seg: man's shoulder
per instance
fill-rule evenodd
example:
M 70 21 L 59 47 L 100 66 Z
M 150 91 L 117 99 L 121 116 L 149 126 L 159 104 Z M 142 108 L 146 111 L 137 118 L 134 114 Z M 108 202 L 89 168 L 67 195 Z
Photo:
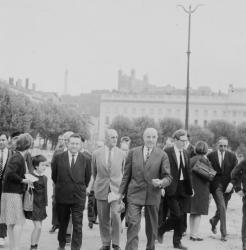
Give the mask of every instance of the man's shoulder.
M 231 157 L 236 157 L 236 154 L 233 152 L 228 150 L 228 151 L 225 152 Z
M 164 150 L 165 153 L 170 154 L 173 150 L 174 152 L 174 147 L 172 146 L 168 147 L 167 146 Z

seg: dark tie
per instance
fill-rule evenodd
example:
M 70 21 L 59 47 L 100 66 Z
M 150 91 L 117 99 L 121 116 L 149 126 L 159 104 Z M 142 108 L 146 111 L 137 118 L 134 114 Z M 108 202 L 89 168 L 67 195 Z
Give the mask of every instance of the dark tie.
M 3 150 L 1 150 L 0 153 L 0 178 L 2 178 L 3 166 Z
M 221 166 L 220 166 L 223 172 L 224 168 L 224 163 L 223 152 L 221 152 Z
M 147 154 L 146 152 L 145 162 L 147 162 L 150 157 L 150 150 L 151 149 L 147 148 Z
M 75 164 L 75 155 L 72 155 L 71 168 L 73 168 Z

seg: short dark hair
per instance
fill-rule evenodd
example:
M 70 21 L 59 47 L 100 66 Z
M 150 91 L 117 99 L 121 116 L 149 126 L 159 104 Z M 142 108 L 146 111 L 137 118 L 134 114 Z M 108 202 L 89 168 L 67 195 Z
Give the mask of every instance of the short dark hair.
M 69 140 L 72 138 L 77 138 L 81 139 L 82 142 L 82 140 L 81 135 L 77 133 L 72 134 L 69 138 Z
M 223 136 L 220 136 L 217 140 L 217 144 L 220 140 L 224 140 L 229 141 L 227 137 Z
M 24 133 L 20 131 L 16 131 L 11 134 L 11 138 L 13 138 L 22 134 Z
M 27 133 L 23 133 L 25 134 L 20 134 L 18 137 L 18 138 L 16 142 L 16 149 L 17 151 L 21 151 L 21 152 L 26 150 L 30 148 L 31 147 L 33 143 L 33 139 L 31 135 Z
M 32 164 L 35 170 L 37 168 L 41 162 L 46 162 L 47 161 L 46 157 L 45 157 L 42 155 L 37 155 L 33 157 L 32 158 Z
M 175 131 L 172 136 L 174 138 L 172 139 L 176 139 L 179 140 L 181 136 L 187 136 L 187 132 L 185 130 L 181 129 L 180 129 L 176 131 Z
M 121 143 L 124 142 L 129 142 L 130 144 L 131 140 L 130 137 L 126 136 L 122 136 L 124 137 L 121 137 L 120 141 Z
M 208 144 L 204 141 L 198 141 L 195 145 L 195 153 L 199 155 L 203 155 L 207 154 L 208 150 Z
M 6 132 L 1 132 L 0 130 L 0 136 L 5 135 L 8 141 L 9 137 L 9 134 Z

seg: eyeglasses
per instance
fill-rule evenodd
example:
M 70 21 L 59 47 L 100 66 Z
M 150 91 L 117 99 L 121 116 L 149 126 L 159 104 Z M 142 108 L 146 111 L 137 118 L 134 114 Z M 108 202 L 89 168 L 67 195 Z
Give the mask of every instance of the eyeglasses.
M 222 147 L 226 148 L 228 146 L 226 145 L 219 145 L 219 147 L 221 147 L 222 149 Z

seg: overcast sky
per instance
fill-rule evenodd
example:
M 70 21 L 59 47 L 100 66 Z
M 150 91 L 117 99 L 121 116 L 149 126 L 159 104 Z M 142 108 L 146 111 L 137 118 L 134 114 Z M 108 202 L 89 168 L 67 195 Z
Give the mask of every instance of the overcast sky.
M 220 89 L 227 92 L 228 85 L 233 83 L 235 87 L 246 87 L 246 0 L 212 0 L 190 1 L 160 0 L 28 0 L 0 0 L 0 78 L 7 78 L 12 75 L 15 79 L 29 77 L 31 81 L 36 83 L 39 90 L 62 92 L 64 88 L 64 80 L 65 68 L 68 67 L 68 91 L 72 94 L 77 94 L 95 89 L 112 89 L 117 87 L 117 70 L 121 69 L 128 74 L 133 67 L 136 71 L 136 75 L 141 78 L 146 72 L 152 84 L 162 86 L 170 84 L 178 88 L 184 88 L 186 84 L 186 61 L 188 16 L 176 4 L 183 4 L 188 7 L 190 3 L 194 6 L 199 3 L 204 5 L 197 10 L 192 16 L 191 39 L 191 87 L 195 88 L 206 85 L 216 91 Z

